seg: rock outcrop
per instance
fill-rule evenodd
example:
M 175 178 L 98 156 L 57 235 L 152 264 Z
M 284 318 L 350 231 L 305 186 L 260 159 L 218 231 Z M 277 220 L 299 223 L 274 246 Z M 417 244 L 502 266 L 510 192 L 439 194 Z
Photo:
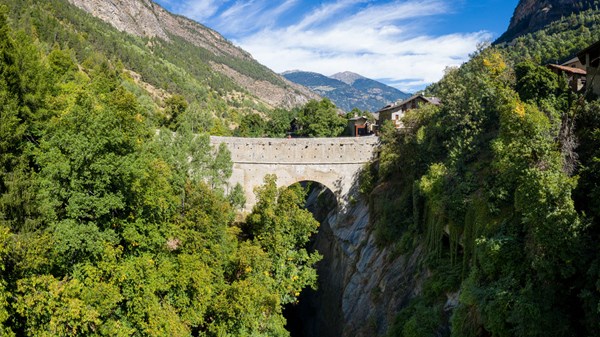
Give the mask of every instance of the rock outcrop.
M 515 38 L 526 34 L 534 32 L 543 28 L 550 23 L 559 19 L 564 16 L 567 16 L 596 6 L 595 1 L 591 0 L 520 0 L 515 10 L 509 26 L 507 30 L 495 43 L 509 42 Z
M 313 245 L 324 257 L 317 267 L 319 278 L 319 289 L 315 291 L 308 290 L 303 293 L 293 319 L 298 320 L 295 326 L 302 329 L 291 336 L 318 336 L 371 337 L 384 335 L 399 311 L 408 304 L 409 300 L 421 292 L 422 282 L 427 278 L 427 272 L 420 268 L 419 262 L 423 252 L 423 247 L 418 247 L 409 255 L 399 255 L 386 248 L 376 245 L 374 234 L 371 227 L 368 206 L 362 201 L 357 203 L 345 214 L 341 215 L 332 210 L 323 222 Z
M 265 82 L 263 75 L 256 78 L 241 74 L 223 64 L 211 64 L 212 69 L 228 77 L 243 88 L 271 106 L 289 108 L 299 106 L 311 99 L 318 99 L 318 96 L 306 88 L 293 83 L 258 63 L 249 53 L 234 45 L 217 32 L 194 21 L 182 16 L 172 14 L 151 0 L 68 0 L 74 5 L 96 17 L 110 24 L 121 31 L 141 37 L 158 38 L 168 41 L 174 37 L 180 38 L 194 45 L 205 49 L 219 57 L 232 58 L 253 64 L 269 77 L 274 80 Z

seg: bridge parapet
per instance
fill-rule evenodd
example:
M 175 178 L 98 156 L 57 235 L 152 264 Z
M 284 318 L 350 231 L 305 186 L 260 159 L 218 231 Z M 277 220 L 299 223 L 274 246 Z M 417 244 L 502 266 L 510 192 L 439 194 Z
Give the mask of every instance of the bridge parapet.
M 233 164 L 233 173 L 229 181 L 230 188 L 240 183 L 244 189 L 247 202 L 244 211 L 250 211 L 256 202 L 254 191 L 255 187 L 262 185 L 266 174 L 276 174 L 278 187 L 287 186 L 299 181 L 315 181 L 329 188 L 338 197 L 338 204 L 343 207 L 363 165 L 372 160 L 379 142 L 378 137 L 318 138 L 293 138 L 287 139 L 259 138 L 216 137 L 212 136 L 210 140 L 212 145 L 217 146 L 224 142 L 230 151 Z
M 317 138 L 254 138 L 220 137 L 213 136 L 210 141 L 214 146 L 225 142 L 231 152 L 233 163 L 248 163 L 300 164 L 344 164 L 365 163 L 372 159 L 374 149 L 378 143 L 378 137 Z

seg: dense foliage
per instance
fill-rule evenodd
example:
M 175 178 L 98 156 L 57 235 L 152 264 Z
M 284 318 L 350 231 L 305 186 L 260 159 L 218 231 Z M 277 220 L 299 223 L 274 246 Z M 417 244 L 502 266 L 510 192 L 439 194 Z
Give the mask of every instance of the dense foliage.
M 261 207 L 254 211 L 247 226 L 236 225 L 234 208 L 244 204 L 240 187 L 227 186 L 226 182 L 232 171 L 230 155 L 226 147 L 212 148 L 201 122 L 184 113 L 190 109 L 203 109 L 176 95 L 167 100 L 167 118 L 157 120 L 144 92 L 123 69 L 120 62 L 108 59 L 100 52 L 84 52 L 56 44 L 49 46 L 30 31 L 12 31 L 3 7 L 0 16 L 0 336 L 287 336 L 281 306 L 295 301 L 302 288 L 315 285 L 316 275 L 313 266 L 320 256 L 307 253 L 303 247 L 318 225 L 311 215 L 300 207 L 305 193 L 299 187 L 277 190 L 272 179 L 258 192 Z M 35 14 L 42 5 L 38 3 L 30 9 Z
M 297 117 L 298 129 L 297 133 L 302 136 L 317 137 L 336 137 L 342 135 L 347 124 L 347 120 L 343 117 L 339 115 L 335 106 L 329 99 L 325 98 L 320 101 L 312 100 L 305 105 L 299 112 Z
M 600 35 L 600 10 L 596 4 L 595 7 L 589 9 L 578 13 L 569 15 L 549 24 L 544 28 L 538 31 L 519 37 L 508 43 L 506 49 L 511 59 L 519 61 L 530 60 L 534 60 L 539 64 L 564 62 L 569 58 L 574 57 L 576 53 L 597 41 Z
M 347 136 L 346 127 L 348 123 L 348 119 L 352 117 L 356 114 L 364 114 L 358 109 L 351 110 L 353 111 L 345 115 L 340 115 L 336 106 L 329 99 L 325 98 L 320 101 L 312 100 L 305 104 L 303 107 L 292 110 L 277 109 L 272 112 L 270 118 L 266 122 L 263 116 L 256 114 L 249 114 L 243 117 L 239 126 L 234 133 L 235 136 L 247 137 L 283 137 L 287 135 L 291 135 L 305 137 L 330 137 Z
M 428 90 L 444 102 L 439 106 L 429 106 L 407 113 L 403 122 L 407 127 L 399 133 L 384 126 L 381 136 L 382 148 L 379 169 L 374 171 L 379 182 L 371 196 L 371 208 L 378 240 L 401 254 L 424 249 L 422 262 L 428 276 L 421 291 L 398 316 L 389 336 L 596 336 L 600 328 L 600 250 L 598 244 L 599 223 L 597 177 L 599 101 L 589 102 L 570 92 L 563 78 L 530 61 L 512 65 L 500 50 L 488 48 L 475 55 L 471 61 L 456 69 L 449 69 L 443 79 Z M 448 299 L 458 297 L 457 303 Z M 577 138 L 581 145 L 575 148 Z
M 137 96 L 144 108 L 149 113 L 148 120 L 154 123 L 172 124 L 168 103 L 163 101 L 171 95 L 181 95 L 189 103 L 189 107 L 181 117 L 195 120 L 203 130 L 214 135 L 231 135 L 231 127 L 239 125 L 242 116 L 251 113 L 260 113 L 269 118 L 273 109 L 266 106 L 229 78 L 213 69 L 211 63 L 221 64 L 249 78 L 269 82 L 282 88 L 287 85 L 270 70 L 249 58 L 236 58 L 216 54 L 209 50 L 192 44 L 177 36 L 169 36 L 169 42 L 159 38 L 144 38 L 122 32 L 103 21 L 70 4 L 67 0 L 45 0 L 2 1 L 8 7 L 12 25 L 35 37 L 45 44 L 44 49 L 51 47 L 56 43 L 69 50 L 79 60 L 86 60 L 98 52 L 108 56 L 111 62 L 128 70 L 133 80 L 147 89 L 150 85 L 149 91 L 128 87 Z

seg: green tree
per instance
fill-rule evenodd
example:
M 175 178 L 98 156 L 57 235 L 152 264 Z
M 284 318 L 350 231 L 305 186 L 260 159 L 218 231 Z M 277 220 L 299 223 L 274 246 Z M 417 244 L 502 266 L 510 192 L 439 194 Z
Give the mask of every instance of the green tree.
M 209 169 L 210 170 L 209 177 L 212 189 L 216 190 L 220 188 L 225 185 L 232 174 L 232 166 L 231 153 L 227 147 L 226 143 L 221 143 L 218 148 Z
M 275 109 L 270 115 L 270 119 L 267 123 L 267 127 L 265 131 L 269 137 L 282 137 L 286 136 L 287 132 L 290 131 L 291 123 L 293 119 L 296 112 L 291 110 L 279 109 Z
M 231 191 L 228 197 L 231 204 L 235 207 L 239 209 L 240 209 L 244 208 L 246 203 L 246 199 L 243 188 L 238 182 Z
M 243 117 L 239 126 L 235 131 L 235 135 L 239 137 L 260 137 L 264 136 L 265 132 L 266 122 L 260 115 L 255 113 L 251 113 Z
M 325 98 L 321 101 L 311 100 L 298 113 L 298 119 L 299 129 L 298 134 L 310 137 L 338 137 L 344 132 L 347 122 L 343 117 L 338 114 L 335 106 L 329 99 Z
M 0 226 L 0 270 L 2 275 L 0 278 L 0 335 L 5 336 L 13 336 L 15 335 L 10 327 L 7 323 L 10 318 L 9 305 L 10 307 L 9 299 L 11 298 L 11 294 L 7 288 L 7 284 L 5 276 L 6 274 L 6 262 L 10 249 L 9 241 L 12 235 L 9 229 L 1 225 Z
M 563 82 L 562 86 L 558 75 L 557 75 L 547 68 L 537 65 L 531 61 L 526 61 L 520 63 L 515 66 L 516 82 L 516 90 L 523 101 L 529 101 L 531 100 L 539 104 L 543 100 L 551 99 L 559 95 L 562 89 L 563 92 L 568 90 Z
M 189 105 L 187 101 L 183 95 L 175 94 L 165 100 L 165 111 L 167 123 L 166 123 L 171 130 L 176 130 L 179 122 L 182 117 L 185 113 Z
M 282 305 L 296 301 L 302 289 L 308 286 L 315 287 L 317 275 L 313 265 L 322 258 L 317 252 L 308 253 L 305 247 L 311 236 L 317 231 L 319 224 L 308 210 L 302 208 L 305 201 L 306 192 L 299 184 L 295 184 L 288 188 L 277 189 L 275 175 L 267 175 L 263 186 L 257 188 L 255 192 L 258 200 L 251 213 L 247 218 L 247 224 L 254 239 L 267 253 L 273 262 L 271 271 Z

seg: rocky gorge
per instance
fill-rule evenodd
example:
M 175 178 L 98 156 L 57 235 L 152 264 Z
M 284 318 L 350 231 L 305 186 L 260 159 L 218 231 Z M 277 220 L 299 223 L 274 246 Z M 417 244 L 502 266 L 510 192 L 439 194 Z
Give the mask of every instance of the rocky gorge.
M 307 206 L 321 223 L 321 227 L 312 242 L 311 249 L 318 251 L 324 258 L 316 265 L 319 279 L 317 290 L 307 289 L 303 291 L 298 303 L 287 308 L 288 326 L 293 336 L 353 336 L 360 337 L 383 336 L 393 322 L 397 313 L 408 304 L 409 300 L 421 293 L 423 281 L 428 277 L 427 270 L 422 267 L 421 260 L 424 255 L 424 247 L 420 245 L 407 254 L 399 254 L 390 247 L 383 247 L 377 244 L 369 210 L 368 201 L 361 199 L 351 204 L 342 214 L 331 200 L 323 207 L 318 205 L 322 191 L 310 193 L 307 199 Z

